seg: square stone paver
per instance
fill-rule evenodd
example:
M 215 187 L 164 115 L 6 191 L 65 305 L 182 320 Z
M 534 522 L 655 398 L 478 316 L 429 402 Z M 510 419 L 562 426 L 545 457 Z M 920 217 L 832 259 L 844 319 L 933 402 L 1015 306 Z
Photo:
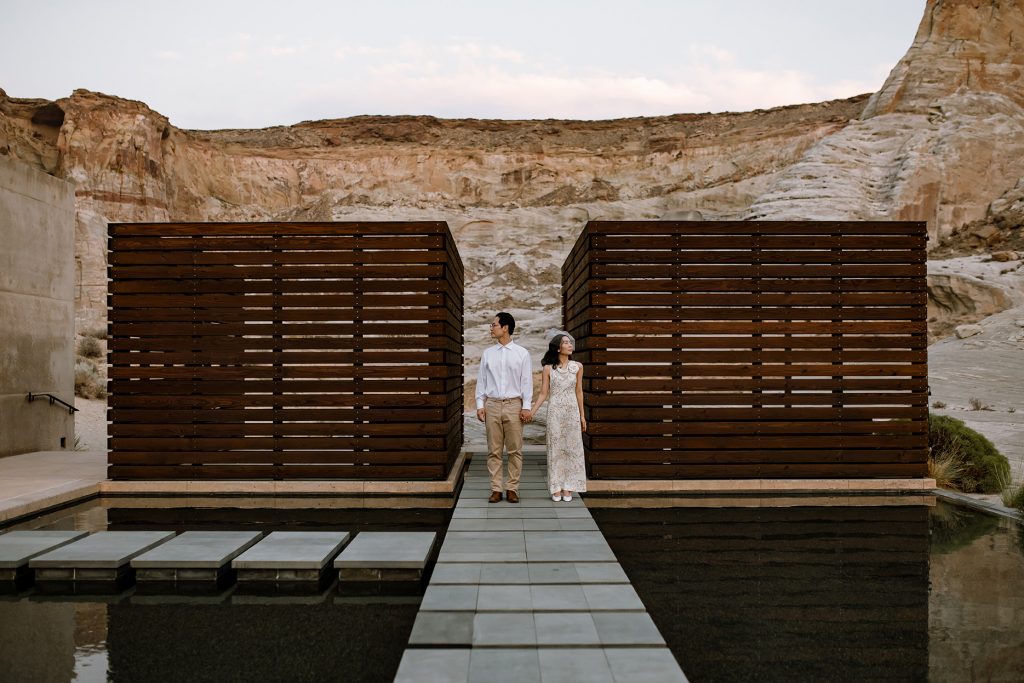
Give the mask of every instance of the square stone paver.
M 607 647 L 620 646 L 664 646 L 665 642 L 649 615 L 645 612 L 593 612 L 592 616 L 602 644 Z
M 616 562 L 581 562 L 575 564 L 576 571 L 580 578 L 580 583 L 629 583 L 629 579 L 620 565 Z
M 453 520 L 460 519 L 484 519 L 488 517 L 488 513 L 487 509 L 481 508 L 457 508 L 453 511 L 452 518 Z
M 439 562 L 518 562 L 526 560 L 526 550 L 523 532 L 497 532 L 447 532 L 439 557 Z
M 644 611 L 645 607 L 633 587 L 628 584 L 592 584 L 581 587 L 585 595 L 587 604 L 592 611 L 620 610 L 635 610 Z
M 409 641 L 410 646 L 457 645 L 469 645 L 473 642 L 474 616 L 473 612 L 432 612 L 420 611 L 416 617 Z
M 470 649 L 413 649 L 405 649 L 394 683 L 421 683 L 426 680 L 435 683 L 466 683 L 469 679 Z
M 531 611 L 531 593 L 529 585 L 481 585 L 479 589 L 478 608 L 480 612 L 499 611 Z
M 519 646 L 536 646 L 537 642 L 533 613 L 479 613 L 474 616 L 472 646 L 477 647 L 494 646 L 498 647 Z
M 497 519 L 479 518 L 481 519 L 469 518 L 452 519 L 448 529 L 449 532 L 460 531 L 458 532 L 473 531 L 522 531 L 524 528 L 524 520 L 516 518 Z
M 551 648 L 542 648 L 538 650 L 542 681 L 546 683 L 614 683 L 611 670 L 601 649 Z
M 559 517 L 557 520 L 559 529 L 565 531 L 598 531 L 599 528 L 596 522 L 590 517 L 585 518 L 581 517 L 577 518 Z
M 572 645 L 583 646 L 599 646 L 601 641 L 591 614 L 586 612 L 566 612 L 564 613 L 538 613 L 534 614 L 538 645 L 543 647 Z
M 437 536 L 436 532 L 360 532 L 356 537 L 341 553 L 334 562 L 335 568 L 344 569 L 421 569 L 425 567 L 432 552 Z
M 534 585 L 530 587 L 532 603 L 534 611 L 579 611 L 587 609 L 587 603 L 581 585 Z
M 528 564 L 522 562 L 520 563 L 487 563 L 482 565 L 481 577 L 480 584 L 488 584 L 506 585 L 513 584 L 529 584 L 529 575 Z
M 684 683 L 688 680 L 669 649 L 663 648 L 605 648 L 605 655 L 613 674 L 616 683 Z
M 527 564 L 529 568 L 530 584 L 575 584 L 581 582 L 575 564 L 554 562 L 550 563 L 539 563 L 535 562 Z
M 471 650 L 469 680 L 473 682 L 488 683 L 499 681 L 511 681 L 517 683 L 541 683 L 541 678 L 538 651 L 534 649 L 475 648 Z
M 525 532 L 527 557 L 530 562 L 615 561 L 615 556 L 600 532 L 576 531 L 578 532 Z
M 420 606 L 420 611 L 469 611 L 473 612 L 477 611 L 478 591 L 478 585 L 441 585 L 432 583 L 427 588 Z
M 0 535 L 0 568 L 7 569 L 14 569 L 26 565 L 32 558 L 88 536 L 88 531 L 78 531 L 27 530 L 25 531 L 12 531 Z
M 481 563 L 444 563 L 438 562 L 435 566 L 431 578 L 431 585 L 436 584 L 481 584 L 481 570 L 483 566 Z

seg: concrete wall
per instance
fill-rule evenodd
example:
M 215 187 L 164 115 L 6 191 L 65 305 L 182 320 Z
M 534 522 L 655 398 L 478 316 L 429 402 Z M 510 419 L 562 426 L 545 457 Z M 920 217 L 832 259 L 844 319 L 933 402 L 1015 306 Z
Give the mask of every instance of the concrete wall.
M 21 163 L 0 156 L 0 457 L 28 452 L 60 449 L 62 437 L 66 448 L 73 447 L 74 419 L 67 409 L 46 400 L 27 401 L 27 393 L 51 393 L 70 403 L 74 402 L 74 186 Z

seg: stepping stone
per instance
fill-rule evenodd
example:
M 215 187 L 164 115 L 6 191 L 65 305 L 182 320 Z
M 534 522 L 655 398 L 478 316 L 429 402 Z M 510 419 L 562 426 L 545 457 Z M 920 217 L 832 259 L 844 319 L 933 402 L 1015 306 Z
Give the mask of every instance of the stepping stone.
M 174 582 L 185 581 L 216 582 L 229 576 L 232 572 L 230 561 L 255 544 L 262 536 L 262 532 L 254 531 L 188 531 L 161 545 L 134 558 L 131 562 L 139 581 L 153 581 Z
M 87 536 L 89 532 L 81 531 L 65 531 L 32 530 L 28 531 L 13 531 L 0 535 L 0 582 L 9 583 L 29 583 L 34 577 L 34 572 L 27 566 L 32 558 Z
M 37 582 L 57 581 L 68 582 L 116 582 L 130 577 L 133 572 L 130 562 L 133 558 L 175 537 L 174 531 L 102 531 L 42 554 L 30 560 L 29 565 L 36 573 Z
M 271 582 L 318 582 L 323 579 L 329 562 L 351 538 L 351 532 L 317 532 L 275 531 L 234 559 L 230 565 L 237 571 L 238 581 Z
M 436 532 L 361 532 L 352 543 L 348 545 L 333 563 L 339 571 L 339 579 L 343 581 L 420 581 L 435 547 L 437 536 Z

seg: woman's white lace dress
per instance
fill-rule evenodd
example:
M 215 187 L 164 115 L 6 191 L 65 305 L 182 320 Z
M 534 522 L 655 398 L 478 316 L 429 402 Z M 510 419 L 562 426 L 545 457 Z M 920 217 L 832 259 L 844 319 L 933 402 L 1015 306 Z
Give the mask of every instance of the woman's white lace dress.
M 552 495 L 562 489 L 574 492 L 586 491 L 585 463 L 579 409 L 575 389 L 579 365 L 571 360 L 565 370 L 551 365 L 550 380 L 550 395 L 547 417 L 547 461 L 549 488 Z

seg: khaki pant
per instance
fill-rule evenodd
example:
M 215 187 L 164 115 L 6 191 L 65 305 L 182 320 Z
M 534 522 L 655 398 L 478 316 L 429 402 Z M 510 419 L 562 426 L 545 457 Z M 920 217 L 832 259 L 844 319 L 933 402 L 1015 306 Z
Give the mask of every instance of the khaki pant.
M 486 416 L 485 423 L 488 447 L 487 465 L 491 480 L 491 490 L 500 492 L 506 489 L 517 492 L 522 468 L 522 459 L 523 425 L 520 419 L 520 413 L 522 409 L 522 400 L 518 398 L 505 400 L 488 398 L 485 403 Z M 503 447 L 508 453 L 508 476 L 507 487 L 503 486 L 502 467 L 502 455 Z

